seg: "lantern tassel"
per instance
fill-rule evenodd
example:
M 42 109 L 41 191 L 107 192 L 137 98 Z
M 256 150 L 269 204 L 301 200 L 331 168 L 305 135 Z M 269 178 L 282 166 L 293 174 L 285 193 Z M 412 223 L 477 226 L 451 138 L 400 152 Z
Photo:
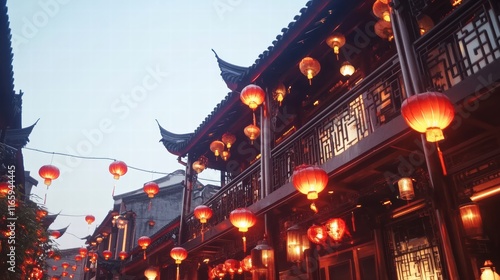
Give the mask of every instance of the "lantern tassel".
M 313 212 L 318 213 L 318 210 L 314 202 L 312 202 L 310 206 L 310 208 Z
M 447 171 L 445 163 L 443 154 L 439 146 L 437 141 L 436 144 L 438 155 L 442 169 L 444 177 L 445 176 L 447 175 Z
M 353 210 L 351 213 L 352 214 L 351 219 L 353 232 L 356 232 L 355 217 Z
M 253 112 L 253 125 L 256 126 L 256 122 L 255 109 Z
M 146 250 L 144 250 L 143 254 L 143 258 L 145 261 L 147 257 L 146 254 Z
M 177 264 L 176 275 L 176 280 L 180 280 L 180 277 L 179 264 Z
M 204 242 L 204 223 L 202 223 L 201 226 L 201 234 L 202 240 L 200 241 Z
M 246 237 L 244 234 L 242 238 L 243 242 L 243 248 L 245 255 L 246 253 Z

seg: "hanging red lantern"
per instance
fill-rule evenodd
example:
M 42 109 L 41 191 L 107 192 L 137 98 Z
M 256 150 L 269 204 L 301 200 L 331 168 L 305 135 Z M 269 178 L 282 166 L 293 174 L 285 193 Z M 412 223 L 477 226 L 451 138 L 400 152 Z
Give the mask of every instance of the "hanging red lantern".
M 236 140 L 236 136 L 234 134 L 227 132 L 223 134 L 221 138 L 222 142 L 226 145 L 227 149 L 229 150 L 235 142 Z
M 61 267 L 65 270 L 69 267 L 69 263 L 67 262 L 62 262 Z
M 224 150 L 224 146 L 225 146 L 223 142 L 218 140 L 214 140 L 210 145 L 210 150 L 214 153 L 215 157 L 217 157 L 221 155 L 223 150 Z
M 483 230 L 482 219 L 479 206 L 475 203 L 469 200 L 468 202 L 460 205 L 459 208 L 462 224 L 464 228 L 465 236 L 474 239 L 479 239 L 483 238 Z
M 244 271 L 251 271 L 252 267 L 252 260 L 251 255 L 247 255 L 241 262 L 241 267 L 242 267 Z
M 109 166 L 109 171 L 114 177 L 114 179 L 118 180 L 119 178 L 127 173 L 128 169 L 127 165 L 122 161 L 113 161 Z
M 339 218 L 332 218 L 327 221 L 325 225 L 328 235 L 335 241 L 340 241 L 343 237 L 346 229 L 346 225 L 343 219 Z
M 157 183 L 153 182 L 149 182 L 145 184 L 144 183 L 143 191 L 147 194 L 149 198 L 154 198 L 154 197 L 159 191 L 159 187 Z
M 95 221 L 95 217 L 92 215 L 87 215 L 86 217 L 85 215 L 85 220 L 88 224 L 89 225 L 90 225 Z
M 86 248 L 82 247 L 83 248 L 79 248 L 79 255 L 83 258 L 85 258 L 87 256 L 88 250 Z
M 109 260 L 112 256 L 112 252 L 108 250 L 104 250 L 102 253 L 103 256 L 105 260 Z
M 75 271 L 77 270 L 77 265 L 72 265 L 71 268 L 74 272 Z
M 151 244 L 151 239 L 147 236 L 143 236 L 138 239 L 138 244 L 144 251 L 144 259 L 146 259 L 146 251 L 147 247 Z
M 252 145 L 253 143 L 253 141 L 257 139 L 260 135 L 260 128 L 252 123 L 244 128 L 244 134 L 250 139 L 251 143 Z
M 263 89 L 262 88 L 258 86 L 253 84 L 249 84 L 243 88 L 240 94 L 240 97 L 241 101 L 251 109 L 254 110 L 260 105 L 264 102 L 265 97 L 265 93 Z
M 232 280 L 234 273 L 237 273 L 240 267 L 240 262 L 234 259 L 227 259 L 224 263 L 226 270 L 229 273 L 231 277 Z
M 51 165 L 43 165 L 39 170 L 39 175 L 44 179 L 44 183 L 48 188 L 51 184 L 53 179 L 54 180 L 57 179 L 59 177 L 60 173 L 59 169 L 55 166 Z
M 118 255 L 121 261 L 122 259 L 122 261 L 125 260 L 127 257 L 128 259 L 128 253 L 125 251 L 120 251 Z
M 7 182 L 0 182 L 0 197 L 4 197 L 7 196 L 10 189 L 10 184 Z
M 327 231 L 325 227 L 320 225 L 313 225 L 307 229 L 307 236 L 310 241 L 316 244 L 324 244 L 328 236 Z
M 81 255 L 75 255 L 74 259 L 75 259 L 76 262 L 81 261 L 83 259 Z
M 401 113 L 408 125 L 413 129 L 421 133 L 426 133 L 426 139 L 430 142 L 436 142 L 444 139 L 442 130 L 448 126 L 452 121 L 455 114 L 454 105 L 447 96 L 439 92 L 426 92 L 411 96 L 404 100 L 401 107 Z
M 63 277 L 66 277 L 70 274 L 68 272 L 64 271 L 61 273 L 62 278 Z
M 50 232 L 50 234 L 54 239 L 58 239 L 61 235 L 61 233 L 59 231 L 55 230 L 54 230 Z
M 56 271 L 58 268 L 58 267 L 54 265 L 53 267 L 52 265 L 52 271 Z
M 200 205 L 194 208 L 194 216 L 203 224 L 207 222 L 207 220 L 211 218 L 213 213 L 211 208 L 205 205 Z
M 299 66 L 301 73 L 307 77 L 311 86 L 312 82 L 312 78 L 316 76 L 320 71 L 321 70 L 321 66 L 319 62 L 315 59 L 310 57 L 305 57 L 300 61 Z
M 317 166 L 307 165 L 304 164 L 296 167 L 292 175 L 292 182 L 295 188 L 300 192 L 307 195 L 307 199 L 314 200 L 318 198 L 318 194 L 325 189 L 328 183 L 328 176 L 326 172 L 321 168 Z M 316 205 L 315 207 L 314 201 L 311 205 L 311 209 L 317 212 Z
M 256 222 L 257 220 L 255 214 L 250 210 L 246 208 L 238 208 L 230 212 L 230 222 L 231 222 L 233 226 L 238 227 L 239 231 L 244 233 L 248 231 L 248 228 L 252 227 Z M 242 238 L 243 240 L 243 247 L 245 253 L 246 251 L 246 238 L 244 234 Z
M 179 266 L 183 260 L 184 260 L 187 258 L 188 254 L 187 250 L 182 247 L 173 247 L 170 252 L 170 256 L 174 259 L 176 264 L 177 264 L 177 268 L 176 279 L 179 280 L 180 280 L 180 277 Z

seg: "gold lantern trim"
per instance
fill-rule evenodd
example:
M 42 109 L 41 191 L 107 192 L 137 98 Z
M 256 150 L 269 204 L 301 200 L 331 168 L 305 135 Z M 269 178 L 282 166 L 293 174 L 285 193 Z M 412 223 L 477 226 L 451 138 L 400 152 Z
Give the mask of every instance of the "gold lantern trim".
M 321 68 L 321 66 L 319 62 L 315 59 L 311 57 L 306 57 L 301 60 L 299 64 L 299 68 L 302 74 L 308 78 L 310 86 L 312 83 L 312 79 L 320 72 Z

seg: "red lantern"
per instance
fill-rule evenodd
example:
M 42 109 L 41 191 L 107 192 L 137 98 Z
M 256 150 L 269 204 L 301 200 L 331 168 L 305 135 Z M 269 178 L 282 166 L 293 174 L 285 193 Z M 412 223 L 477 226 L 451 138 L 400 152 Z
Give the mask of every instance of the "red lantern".
M 85 217 L 85 221 L 90 225 L 95 221 L 95 217 L 92 215 L 88 215 Z
M 242 267 L 244 271 L 251 271 L 252 267 L 252 260 L 251 255 L 247 255 L 241 262 L 241 267 Z
M 319 62 L 315 59 L 310 57 L 305 57 L 300 61 L 299 66 L 301 73 L 307 77 L 311 86 L 312 82 L 312 78 L 317 75 L 320 71 L 321 70 L 321 66 Z
M 66 277 L 70 274 L 69 273 L 65 271 L 64 270 L 61 274 L 61 276 Z
M 83 248 L 79 248 L 79 255 L 83 258 L 85 258 L 87 256 L 88 250 L 86 248 L 82 247 Z
M 50 234 L 54 239 L 58 239 L 61 235 L 61 233 L 59 231 L 55 230 L 54 230 L 50 232 Z
M 314 200 L 318 198 L 318 193 L 324 190 L 328 182 L 328 177 L 327 172 L 320 168 L 320 167 L 308 165 L 303 164 L 295 168 L 295 169 L 292 175 L 292 182 L 295 188 L 300 192 L 307 195 L 307 199 Z
M 77 265 L 72 265 L 71 268 L 74 272 L 75 271 L 77 270 Z
M 248 231 L 248 228 L 253 226 L 256 222 L 256 217 L 254 213 L 250 210 L 245 208 L 238 208 L 230 212 L 230 221 L 233 225 L 239 229 L 239 231 L 244 233 Z M 245 253 L 246 251 L 246 238 L 243 234 L 243 249 Z
M 10 189 L 10 184 L 7 182 L 0 182 L 0 197 L 4 197 L 7 196 Z
M 207 222 L 207 220 L 211 218 L 213 213 L 211 208 L 205 205 L 200 205 L 194 208 L 194 216 L 203 224 Z
M 224 263 L 224 265 L 226 269 L 226 271 L 230 274 L 231 278 L 233 277 L 234 273 L 237 273 L 240 267 L 240 262 L 234 259 L 227 259 Z
M 53 258 L 55 261 L 59 261 L 61 258 L 61 256 L 57 254 L 55 254 L 54 253 Z
M 225 145 L 222 141 L 216 140 L 214 140 L 210 145 L 210 150 L 214 153 L 215 157 L 217 157 L 222 154 L 222 152 L 224 149 Z
M 122 161 L 115 161 L 109 165 L 109 171 L 114 177 L 114 179 L 118 180 L 119 178 L 127 173 L 128 169 L 127 165 Z
M 453 104 L 447 96 L 438 92 L 426 92 L 411 96 L 404 100 L 401 107 L 401 113 L 409 126 L 413 129 L 421 133 L 426 133 L 426 139 L 430 142 L 436 142 L 445 139 L 441 130 L 445 128 L 452 122 L 455 113 Z
M 64 270 L 65 270 L 69 267 L 69 263 L 67 262 L 63 262 L 61 265 Z
M 51 185 L 51 182 L 59 177 L 60 173 L 59 169 L 55 166 L 51 165 L 43 165 L 39 170 L 39 175 L 44 179 L 44 183 L 47 187 Z
M 327 236 L 327 231 L 325 227 L 320 225 L 312 225 L 307 231 L 307 235 L 309 240 L 314 243 L 317 244 L 322 244 L 326 241 L 328 234 Z
M 260 105 L 264 102 L 265 97 L 265 93 L 263 89 L 262 88 L 258 86 L 253 84 L 250 84 L 243 88 L 243 89 L 240 94 L 240 97 L 241 101 L 251 109 L 254 110 Z
M 75 258 L 76 263 L 77 262 L 82 260 L 82 256 L 80 255 L 75 255 L 74 260 Z
M 159 185 L 154 182 L 149 182 L 144 185 L 143 190 L 148 196 L 149 198 L 153 198 L 159 191 Z
M 332 218 L 326 222 L 325 226 L 327 230 L 328 235 L 335 241 L 340 241 L 344 235 L 346 227 L 344 220 L 340 218 Z
M 182 261 L 186 259 L 188 254 L 187 250 L 182 247 L 173 247 L 170 252 L 170 256 L 174 259 L 176 264 L 180 264 Z
M 108 250 L 104 250 L 102 253 L 103 256 L 105 260 L 109 260 L 112 256 L 112 252 Z
M 120 251 L 118 255 L 120 259 L 121 261 L 122 259 L 122 261 L 126 259 L 127 257 L 128 259 L 128 253 L 125 251 L 121 251 L 121 253 Z
M 53 267 L 52 265 L 52 270 L 55 271 L 59 268 L 58 267 L 54 265 Z
M 138 244 L 144 251 L 144 259 L 146 259 L 146 251 L 145 251 L 147 248 L 151 243 L 151 239 L 147 236 L 143 236 L 138 239 Z

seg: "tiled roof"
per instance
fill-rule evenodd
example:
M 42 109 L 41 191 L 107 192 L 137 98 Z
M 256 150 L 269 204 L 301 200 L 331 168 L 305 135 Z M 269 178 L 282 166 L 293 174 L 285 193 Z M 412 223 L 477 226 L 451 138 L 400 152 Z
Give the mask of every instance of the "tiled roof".
M 36 121 L 34 124 L 28 127 L 17 129 L 6 129 L 5 134 L 5 140 L 4 142 L 8 145 L 18 149 L 24 147 L 29 141 L 29 136 L 31 133 L 36 124 Z
M 14 115 L 14 86 L 13 69 L 12 65 L 13 57 L 11 45 L 11 31 L 9 25 L 9 20 L 7 12 L 6 0 L 0 0 L 0 77 L 0 129 L 8 126 L 12 126 L 12 122 Z

